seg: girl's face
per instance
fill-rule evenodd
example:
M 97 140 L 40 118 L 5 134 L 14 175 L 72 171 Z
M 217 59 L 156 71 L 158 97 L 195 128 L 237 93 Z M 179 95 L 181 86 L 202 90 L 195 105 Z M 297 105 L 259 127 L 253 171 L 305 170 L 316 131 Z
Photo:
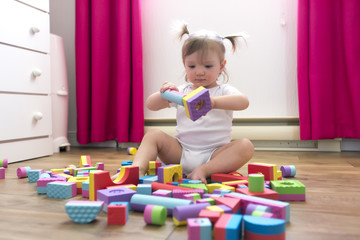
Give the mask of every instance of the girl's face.
M 199 51 L 197 51 L 189 55 L 184 58 L 184 64 L 186 72 L 187 79 L 193 84 L 195 89 L 201 86 L 205 88 L 210 88 L 214 87 L 218 85 L 216 81 L 218 77 L 224 69 L 227 60 L 221 62 L 218 54 L 215 50 L 209 50 L 203 53 Z

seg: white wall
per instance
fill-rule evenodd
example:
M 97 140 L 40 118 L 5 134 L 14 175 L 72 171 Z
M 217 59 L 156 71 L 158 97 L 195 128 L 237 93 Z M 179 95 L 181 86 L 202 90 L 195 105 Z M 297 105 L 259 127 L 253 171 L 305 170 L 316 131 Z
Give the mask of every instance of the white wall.
M 144 53 L 144 93 L 145 97 L 158 90 L 163 81 L 171 81 L 177 84 L 184 83 L 181 55 L 181 43 L 175 39 L 174 34 L 171 30 L 173 23 L 177 20 L 184 20 L 189 23 L 190 32 L 204 28 L 215 31 L 222 35 L 244 31 L 250 35 L 247 46 L 245 45 L 235 54 L 231 54 L 231 49 L 229 45 L 227 57 L 228 63 L 227 67 L 231 78 L 229 83 L 235 86 L 250 98 L 250 107 L 245 111 L 236 113 L 235 117 L 262 117 L 266 118 L 279 117 L 298 117 L 297 81 L 296 72 L 296 43 L 297 1 L 275 0 L 152 0 L 142 2 Z M 145 109 L 145 117 L 149 119 L 158 118 L 174 118 L 174 112 L 168 109 L 155 112 Z
M 231 77 L 230 82 L 249 97 L 251 103 L 249 108 L 245 111 L 237 113 L 235 117 L 257 117 L 261 118 L 284 117 L 298 117 L 298 107 L 296 77 L 296 35 L 297 1 L 292 0 L 156 0 L 142 0 L 143 43 L 144 51 L 144 99 L 157 90 L 163 81 L 172 81 L 177 84 L 183 84 L 183 68 L 181 60 L 181 43 L 176 40 L 171 30 L 172 22 L 176 20 L 184 20 L 189 23 L 190 32 L 204 28 L 216 31 L 223 35 L 235 32 L 244 31 L 250 35 L 247 46 L 243 46 L 236 54 L 231 54 L 231 49 L 227 57 L 228 63 L 227 67 Z M 75 0 L 50 0 L 50 6 L 51 32 L 63 37 L 65 46 L 69 85 L 69 140 L 75 138 L 76 130 L 75 65 Z M 175 118 L 174 112 L 168 109 L 157 112 L 145 111 L 145 118 L 149 119 L 168 118 Z M 283 20 L 285 26 L 280 25 Z

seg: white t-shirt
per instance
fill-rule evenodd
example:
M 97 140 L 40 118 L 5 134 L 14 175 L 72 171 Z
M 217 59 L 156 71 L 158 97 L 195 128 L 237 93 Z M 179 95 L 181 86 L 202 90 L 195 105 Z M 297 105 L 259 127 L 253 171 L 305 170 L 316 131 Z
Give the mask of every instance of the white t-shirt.
M 175 136 L 182 145 L 184 147 L 191 150 L 202 150 L 216 148 L 223 146 L 231 141 L 231 133 L 232 127 L 233 111 L 229 110 L 215 109 L 210 110 L 207 114 L 195 121 L 193 121 L 187 117 L 184 107 L 171 102 L 169 106 L 177 108 L 176 118 L 177 122 L 177 135 Z M 221 84 L 213 88 L 208 89 L 211 97 L 229 95 L 236 95 L 241 94 L 237 89 L 227 84 Z M 178 87 L 179 91 L 185 94 L 188 94 L 193 91 L 191 83 L 187 83 Z

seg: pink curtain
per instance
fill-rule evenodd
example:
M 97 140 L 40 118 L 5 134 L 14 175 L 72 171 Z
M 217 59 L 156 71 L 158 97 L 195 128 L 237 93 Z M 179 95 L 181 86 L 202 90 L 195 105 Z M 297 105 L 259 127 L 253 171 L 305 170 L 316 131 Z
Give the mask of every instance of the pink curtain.
M 77 110 L 77 139 L 80 144 L 113 140 L 120 142 L 140 142 L 144 133 L 143 98 L 142 44 L 141 27 L 140 0 L 76 0 L 76 78 Z
M 360 0 L 299 0 L 298 17 L 298 76 L 299 104 L 301 139 L 306 140 L 310 139 L 355 138 L 360 138 L 360 13 Z

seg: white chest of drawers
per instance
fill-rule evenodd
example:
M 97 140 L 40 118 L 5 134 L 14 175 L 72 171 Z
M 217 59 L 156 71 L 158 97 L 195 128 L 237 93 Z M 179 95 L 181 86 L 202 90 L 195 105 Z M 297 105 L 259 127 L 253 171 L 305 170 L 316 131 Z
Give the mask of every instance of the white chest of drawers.
M 11 0 L 0 0 L 0 7 L 0 124 L 0 158 L 8 158 L 9 162 L 14 162 L 53 154 L 52 147 L 52 132 L 51 99 L 50 58 L 49 54 L 50 44 L 49 19 L 49 0 L 23 0 L 19 1 Z

